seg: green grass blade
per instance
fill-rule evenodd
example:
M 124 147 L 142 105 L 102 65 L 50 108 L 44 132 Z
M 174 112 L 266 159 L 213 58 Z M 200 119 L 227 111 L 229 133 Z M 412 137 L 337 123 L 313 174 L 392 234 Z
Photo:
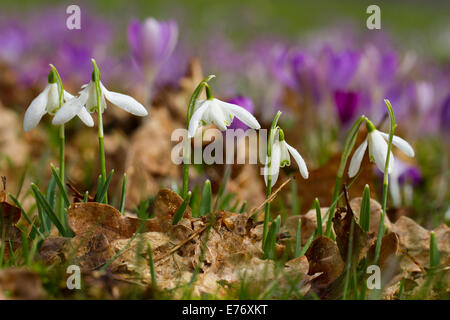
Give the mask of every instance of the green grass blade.
M 173 219 L 172 225 L 176 225 L 182 218 L 183 217 L 186 210 L 190 201 L 192 195 L 193 194 L 189 191 L 186 197 L 180 206 L 175 213 Z
M 124 213 L 125 206 L 125 202 L 127 183 L 127 175 L 128 174 L 124 173 L 122 182 L 121 195 L 120 206 L 119 210 L 123 216 Z

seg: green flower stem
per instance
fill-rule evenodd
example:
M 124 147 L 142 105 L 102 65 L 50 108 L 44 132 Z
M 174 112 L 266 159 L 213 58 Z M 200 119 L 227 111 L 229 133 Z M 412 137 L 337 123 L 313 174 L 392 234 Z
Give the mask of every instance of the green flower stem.
M 59 175 L 61 184 L 65 189 L 65 127 L 63 123 L 59 128 Z M 58 109 L 60 109 L 64 103 L 64 90 L 61 78 L 55 66 L 50 63 L 51 71 L 55 76 L 59 86 L 59 105 Z M 59 195 L 59 212 L 60 218 L 64 218 L 64 210 L 65 204 L 64 199 L 63 190 L 60 190 Z
M 202 91 L 203 87 L 207 87 L 207 98 L 209 99 L 212 95 L 211 91 L 207 83 L 216 76 L 214 75 L 210 75 L 201 81 L 194 91 L 189 102 L 187 110 L 186 123 L 186 129 L 189 130 L 189 124 L 195 108 L 196 103 Z M 185 140 L 185 144 L 183 153 L 184 157 L 183 178 L 182 194 L 181 195 L 184 200 L 187 195 L 189 187 L 189 173 L 190 151 L 189 153 L 190 145 L 190 140 L 186 134 Z
M 59 129 L 59 140 L 60 146 L 59 155 L 60 159 L 59 166 L 59 174 L 61 182 L 63 187 L 65 186 L 64 179 L 65 181 L 64 175 L 65 177 L 65 158 L 64 160 L 65 154 L 65 129 L 64 124 L 62 124 Z M 60 191 L 59 196 L 60 194 L 60 213 L 62 213 L 64 208 L 64 205 L 63 192 Z
M 271 168 L 271 162 L 272 150 L 273 142 L 277 128 L 277 124 L 280 116 L 282 115 L 281 111 L 278 111 L 274 118 L 270 128 L 269 137 L 267 143 L 267 155 L 268 161 L 267 168 Z M 270 202 L 265 203 L 265 211 L 264 220 L 263 233 L 262 246 L 264 249 L 264 244 L 267 236 L 270 217 Z M 268 174 L 267 178 L 267 182 L 266 199 L 270 198 L 271 193 L 272 175 Z
M 386 210 L 388 190 L 388 171 L 392 144 L 394 133 L 396 127 L 395 118 L 392 106 L 389 100 L 385 99 L 384 101 L 387 107 L 389 113 L 390 121 L 390 125 L 388 145 L 385 167 L 384 172 L 383 186 L 382 203 L 382 211 L 380 219 L 379 227 L 375 251 L 374 264 L 377 264 L 379 259 L 382 241 L 383 236 L 385 231 L 385 227 L 384 222 L 386 214 Z
M 339 191 L 341 186 L 345 168 L 347 163 L 348 158 L 352 151 L 356 141 L 357 134 L 361 125 L 367 118 L 364 116 L 360 116 L 353 125 L 349 131 L 346 138 L 343 152 L 342 153 L 338 170 L 332 199 L 332 204 L 330 208 L 330 214 L 327 221 L 325 234 L 327 237 L 331 237 L 332 225 L 332 220 L 334 216 L 336 204 L 336 200 L 339 194 Z
M 95 60 L 91 58 L 93 65 L 94 69 L 92 79 L 95 83 L 96 95 L 97 104 L 98 122 L 98 128 L 99 150 L 100 161 L 101 177 L 101 181 L 104 186 L 106 179 L 106 161 L 104 147 L 104 137 L 102 115 L 102 111 L 104 107 L 102 109 L 102 97 L 100 85 L 100 72 L 97 65 Z M 108 202 L 107 198 L 107 194 L 106 192 L 104 199 L 106 203 Z

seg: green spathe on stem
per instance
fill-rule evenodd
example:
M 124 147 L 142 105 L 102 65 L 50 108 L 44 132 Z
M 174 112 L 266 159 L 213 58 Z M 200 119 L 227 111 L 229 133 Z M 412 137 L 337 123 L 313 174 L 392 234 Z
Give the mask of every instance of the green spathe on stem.
M 267 143 L 267 161 L 269 162 L 267 166 L 269 168 L 271 168 L 271 161 L 273 142 L 277 128 L 277 124 L 282 112 L 278 111 L 273 120 L 269 133 L 269 137 Z M 265 212 L 264 219 L 263 234 L 262 245 L 264 249 L 264 243 L 265 243 L 268 231 L 268 225 L 270 218 L 270 202 L 268 201 L 265 205 Z M 270 172 L 266 172 L 267 176 L 267 182 L 266 199 L 270 198 L 271 193 L 272 181 L 272 176 Z
M 101 180 L 103 186 L 106 181 L 106 161 L 104 147 L 104 137 L 102 115 L 102 100 L 100 82 L 101 73 L 96 63 L 95 59 L 91 59 L 93 66 L 92 79 L 95 83 L 96 99 L 97 103 L 98 123 L 98 128 L 99 150 L 100 162 L 101 176 Z M 106 193 L 104 198 L 106 203 L 108 202 Z
M 389 113 L 390 123 L 389 137 L 388 142 L 388 146 L 386 160 L 384 172 L 383 186 L 382 203 L 382 211 L 380 219 L 379 227 L 375 251 L 374 264 L 377 264 L 380 255 L 382 240 L 385 230 L 384 220 L 385 220 L 387 200 L 388 188 L 388 179 L 389 175 L 388 172 L 392 143 L 396 126 L 394 112 L 391 104 L 389 100 L 385 99 L 384 101 L 387 107 Z
M 207 87 L 206 92 L 208 99 L 213 96 L 212 95 L 208 82 L 216 76 L 214 75 L 210 75 L 201 81 L 194 91 L 189 102 L 187 110 L 186 123 L 186 128 L 188 131 L 190 120 L 194 111 L 196 102 L 201 94 L 203 87 Z M 190 154 L 189 150 L 190 144 L 190 139 L 186 134 L 185 141 L 185 145 L 183 153 L 184 155 L 183 181 L 182 193 L 181 195 L 183 199 L 186 198 L 188 192 L 189 186 L 189 164 Z

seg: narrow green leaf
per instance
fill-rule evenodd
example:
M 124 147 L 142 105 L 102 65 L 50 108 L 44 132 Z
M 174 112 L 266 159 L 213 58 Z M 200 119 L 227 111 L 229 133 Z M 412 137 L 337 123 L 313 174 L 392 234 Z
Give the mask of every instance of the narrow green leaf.
M 175 213 L 173 219 L 172 225 L 176 225 L 182 218 L 183 217 L 186 210 L 190 201 L 192 195 L 191 191 L 189 191 L 186 197 L 180 206 Z
M 37 233 L 43 239 L 45 239 L 45 236 L 36 228 L 34 223 L 31 220 L 19 202 L 12 194 L 9 194 L 9 196 L 15 204 L 21 211 L 22 215 L 31 227 L 33 231 Z
M 209 213 L 211 213 L 211 207 L 212 197 L 211 184 L 210 180 L 206 180 L 203 187 L 201 203 L 200 204 L 200 208 L 199 212 L 200 216 L 203 216 Z
M 320 204 L 318 198 L 315 198 L 314 203 L 315 210 L 316 210 L 317 232 L 318 237 L 321 237 L 322 235 L 322 220 Z
M 277 234 L 279 233 L 281 221 L 281 216 L 276 216 L 278 217 L 274 220 L 270 226 L 264 246 L 264 252 L 263 259 L 274 259 L 275 257 L 275 247 L 277 238 Z
M 55 204 L 56 186 L 56 182 L 54 177 L 52 175 L 46 192 L 46 197 L 47 201 L 51 207 L 51 208 L 55 208 Z
M 295 179 L 292 179 L 290 183 L 291 185 L 291 207 L 292 215 L 298 215 L 299 213 L 299 204 L 297 192 L 297 184 Z
M 430 268 L 433 269 L 434 269 L 439 266 L 440 262 L 440 257 L 437 245 L 436 237 L 434 232 L 432 231 L 430 234 Z
M 64 203 L 66 208 L 70 206 L 70 201 L 67 193 L 60 177 L 57 171 L 53 165 L 51 163 L 50 165 L 52 172 L 52 176 L 56 182 L 57 185 L 59 189 L 60 194 L 61 193 L 64 200 Z
M 370 231 L 369 230 L 370 224 L 370 190 L 369 185 L 366 184 L 364 189 L 362 201 L 360 211 L 360 225 L 362 229 L 366 232 Z
M 247 204 L 247 203 L 248 202 L 244 201 L 241 206 L 240 211 L 239 209 L 239 213 L 243 213 L 245 211 Z
M 124 173 L 123 178 L 121 192 L 120 208 L 119 210 L 123 216 L 124 213 L 125 205 L 125 200 L 127 184 L 127 177 L 126 173 Z
M 32 184 L 31 186 L 36 200 L 43 209 L 43 212 L 46 213 L 49 218 L 57 228 L 61 235 L 66 236 L 71 236 L 71 234 L 67 231 L 66 230 L 56 215 L 51 207 L 36 185 Z
M 295 255 L 295 258 L 299 257 L 301 252 L 301 218 L 298 219 L 298 220 L 296 232 L 295 252 L 294 257 Z
M 152 285 L 155 289 L 157 286 L 157 280 L 156 275 L 153 258 L 152 249 L 150 245 L 150 243 L 147 243 L 148 254 L 148 258 L 150 270 L 151 272 Z
M 114 170 L 111 170 L 105 182 L 100 189 L 98 194 L 97 195 L 96 201 L 100 203 L 104 203 L 103 202 L 107 193 L 112 176 L 114 172 Z

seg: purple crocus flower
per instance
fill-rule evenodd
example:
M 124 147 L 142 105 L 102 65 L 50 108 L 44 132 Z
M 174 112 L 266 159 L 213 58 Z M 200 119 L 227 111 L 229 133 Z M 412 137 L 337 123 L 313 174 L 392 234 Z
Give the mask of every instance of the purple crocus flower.
M 441 114 L 441 127 L 443 131 L 445 131 L 450 132 L 450 93 L 447 98 L 446 98 L 442 107 Z
M 361 54 L 358 52 L 347 50 L 340 52 L 336 53 L 330 50 L 328 52 L 329 56 L 328 67 L 328 78 L 329 84 L 331 88 L 339 89 L 343 89 L 348 87 L 354 76 L 358 68 L 360 60 Z
M 227 101 L 229 103 L 237 105 L 244 108 L 246 110 L 252 114 L 253 114 L 254 110 L 254 105 L 252 100 L 248 97 L 243 96 L 239 95 Z M 237 129 L 241 129 L 245 131 L 248 127 L 247 125 L 240 120 L 235 117 L 232 122 L 231 125 L 227 128 L 236 130 Z
M 356 92 L 350 91 L 336 90 L 334 93 L 334 100 L 338 115 L 341 123 L 344 125 L 348 124 L 354 117 L 356 113 L 358 106 L 359 100 L 359 96 Z
M 408 182 L 410 182 L 413 186 L 417 186 L 421 184 L 422 180 L 422 175 L 420 169 L 415 166 L 411 165 L 405 168 L 403 172 L 399 175 L 398 179 L 400 184 L 403 185 Z
M 159 21 L 150 17 L 141 23 L 136 20 L 132 20 L 128 28 L 128 40 L 131 48 L 133 60 L 142 71 L 147 83 L 151 84 L 158 73 L 161 67 L 171 55 L 178 41 L 178 28 L 176 22 L 172 20 L 166 21 Z

